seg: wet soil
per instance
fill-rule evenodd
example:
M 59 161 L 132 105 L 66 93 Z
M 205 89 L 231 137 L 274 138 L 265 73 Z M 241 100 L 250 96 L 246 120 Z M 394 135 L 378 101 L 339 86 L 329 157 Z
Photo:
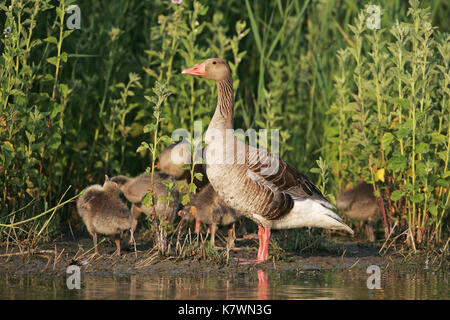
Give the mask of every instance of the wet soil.
M 23 253 L 16 247 L 0 243 L 0 273 L 20 275 L 39 275 L 56 276 L 65 274 L 68 266 L 74 264 L 79 265 L 83 273 L 100 276 L 117 275 L 147 274 L 196 276 L 208 274 L 212 275 L 227 272 L 238 274 L 260 269 L 267 271 L 293 271 L 306 270 L 357 269 L 366 268 L 371 265 L 376 265 L 384 269 L 404 264 L 404 259 L 389 253 L 380 256 L 381 243 L 369 243 L 340 240 L 333 242 L 333 248 L 340 248 L 331 253 L 327 250 L 320 250 L 310 254 L 286 251 L 278 252 L 274 249 L 269 250 L 270 255 L 269 261 L 262 264 L 254 264 L 244 265 L 239 263 L 236 258 L 254 259 L 256 257 L 257 241 L 254 237 L 250 239 L 241 239 L 236 241 L 235 248 L 229 251 L 229 256 L 226 260 L 226 249 L 217 249 L 216 253 L 222 258 L 216 259 L 200 259 L 197 254 L 189 258 L 163 257 L 159 256 L 151 243 L 139 240 L 136 253 L 133 246 L 128 246 L 122 241 L 122 256 L 112 256 L 115 249 L 114 243 L 105 241 L 99 245 L 100 256 L 92 254 L 92 239 L 84 238 L 77 241 L 60 241 L 40 245 L 30 253 L 25 248 Z M 419 265 L 423 267 L 425 260 L 419 257 L 412 262 L 408 260 L 408 266 L 413 267 Z

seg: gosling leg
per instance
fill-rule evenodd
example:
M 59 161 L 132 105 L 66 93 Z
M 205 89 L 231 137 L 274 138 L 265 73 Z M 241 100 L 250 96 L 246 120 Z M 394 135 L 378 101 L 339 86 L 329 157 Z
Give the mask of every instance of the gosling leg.
M 130 235 L 129 244 L 133 244 L 133 235 L 137 227 L 138 219 L 139 215 L 140 217 L 141 212 L 138 207 L 134 204 L 132 204 L 131 210 L 132 218 L 133 216 L 132 224 L 130 232 Z
M 210 242 L 212 247 L 214 248 L 215 246 L 215 235 L 217 228 L 217 224 L 213 223 L 210 228 L 211 230 L 211 235 Z
M 228 236 L 227 245 L 229 249 L 234 248 L 235 244 L 235 237 L 236 239 L 235 230 L 235 224 L 234 222 L 228 231 Z
M 97 240 L 97 233 L 95 232 L 93 232 L 92 237 L 93 237 L 94 249 L 95 254 L 100 255 L 98 251 Z
M 121 251 L 120 248 L 120 234 L 118 237 L 116 234 L 115 241 L 116 247 L 116 251 L 112 254 L 115 255 L 120 256 Z

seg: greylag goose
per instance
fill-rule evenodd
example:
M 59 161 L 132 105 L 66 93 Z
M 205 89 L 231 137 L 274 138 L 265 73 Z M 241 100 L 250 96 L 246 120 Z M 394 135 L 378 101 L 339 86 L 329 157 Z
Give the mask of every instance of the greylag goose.
M 116 183 L 112 182 L 106 175 L 104 185 L 93 185 L 87 188 L 77 201 L 77 210 L 93 239 L 96 254 L 98 254 L 97 241 L 97 234 L 102 234 L 110 236 L 114 236 L 117 249 L 114 254 L 120 255 L 120 232 L 131 229 L 132 225 L 132 218 L 129 210 L 125 203 L 120 200 L 120 190 Z
M 194 174 L 198 172 L 203 174 L 203 180 L 194 179 L 194 183 L 197 188 L 197 193 L 193 195 L 190 207 L 194 209 L 195 215 L 195 233 L 199 234 L 201 222 L 211 225 L 211 242 L 214 246 L 215 236 L 215 232 L 217 229 L 217 225 L 227 225 L 235 222 L 238 215 L 232 208 L 228 206 L 222 201 L 209 183 L 202 164 L 196 164 L 194 168 Z M 190 171 L 183 169 L 183 165 L 191 163 L 191 151 L 190 144 L 185 141 L 181 141 L 171 145 L 162 151 L 159 157 L 158 164 L 158 169 L 165 173 L 173 176 L 178 181 L 182 181 L 187 186 L 190 181 Z M 191 217 L 186 207 L 184 211 L 187 217 Z M 234 227 L 232 233 L 234 238 Z
M 207 146 L 205 152 L 206 174 L 214 189 L 226 204 L 258 224 L 259 246 L 257 260 L 248 262 L 265 262 L 268 258 L 268 250 L 271 229 L 299 228 L 304 226 L 343 230 L 353 234 L 353 230 L 345 224 L 339 216 L 333 212 L 334 206 L 326 200 L 322 194 L 306 176 L 298 172 L 296 168 L 264 149 L 248 145 L 238 140 L 232 132 L 233 126 L 233 109 L 234 105 L 233 86 L 230 68 L 225 60 L 213 57 L 194 67 L 184 70 L 182 74 L 199 76 L 216 82 L 218 93 L 217 106 L 206 133 L 205 138 Z
M 367 221 L 365 228 L 367 237 L 369 241 L 373 242 L 375 239 L 373 228 L 374 224 L 381 216 L 381 211 L 377 203 L 376 197 L 374 195 L 374 190 L 372 185 L 362 181 L 350 189 L 339 195 L 336 203 L 338 209 L 343 211 L 348 217 L 365 222 Z
M 211 184 L 209 184 L 193 196 L 190 204 L 196 208 L 195 218 L 196 220 L 196 227 L 195 232 L 197 233 L 200 231 L 199 224 L 201 222 L 211 225 L 211 237 L 210 242 L 213 247 L 215 243 L 215 235 L 218 225 L 222 225 L 224 226 L 232 224 L 233 225 L 229 232 L 229 237 L 234 237 L 234 224 L 239 215 L 237 214 L 235 210 L 225 204 L 214 190 Z M 189 216 L 187 212 L 188 208 L 185 208 L 186 215 Z
M 173 201 L 165 202 L 159 199 L 156 199 L 156 207 L 146 207 L 141 204 L 142 197 L 150 190 L 151 180 L 151 176 L 145 173 L 133 178 L 130 178 L 122 175 L 116 176 L 111 178 L 111 181 L 116 182 L 126 199 L 132 203 L 131 212 L 133 219 L 131 231 L 134 232 L 137 226 L 139 216 L 143 213 L 156 215 L 156 217 L 164 217 L 170 221 L 173 221 L 178 204 L 178 191 L 174 189 L 172 192 Z M 159 197 L 167 197 L 168 194 L 166 186 L 163 181 L 175 182 L 175 179 L 170 175 L 158 172 L 154 172 L 154 180 L 156 196 Z M 130 243 L 133 241 L 130 237 Z

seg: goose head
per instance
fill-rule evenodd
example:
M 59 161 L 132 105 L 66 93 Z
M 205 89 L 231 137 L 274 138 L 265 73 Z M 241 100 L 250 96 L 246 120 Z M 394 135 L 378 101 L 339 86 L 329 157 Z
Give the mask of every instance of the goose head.
M 186 74 L 203 77 L 203 78 L 211 80 L 218 81 L 226 80 L 230 77 L 231 73 L 228 64 L 225 60 L 218 58 L 211 58 L 206 60 L 202 63 L 191 68 L 183 70 L 181 74 Z

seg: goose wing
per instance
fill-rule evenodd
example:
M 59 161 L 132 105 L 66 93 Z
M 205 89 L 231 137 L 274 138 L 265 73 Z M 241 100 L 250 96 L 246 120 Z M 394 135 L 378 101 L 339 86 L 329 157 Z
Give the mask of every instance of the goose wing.
M 295 200 L 303 200 L 310 199 L 318 202 L 327 208 L 334 209 L 334 206 L 330 203 L 327 200 L 307 176 L 301 173 L 292 165 L 264 149 L 258 149 L 249 147 L 247 153 L 247 166 L 250 178 L 266 190 L 264 190 L 267 195 L 268 203 L 267 210 L 261 214 L 266 218 L 272 220 L 279 219 L 292 209 Z

